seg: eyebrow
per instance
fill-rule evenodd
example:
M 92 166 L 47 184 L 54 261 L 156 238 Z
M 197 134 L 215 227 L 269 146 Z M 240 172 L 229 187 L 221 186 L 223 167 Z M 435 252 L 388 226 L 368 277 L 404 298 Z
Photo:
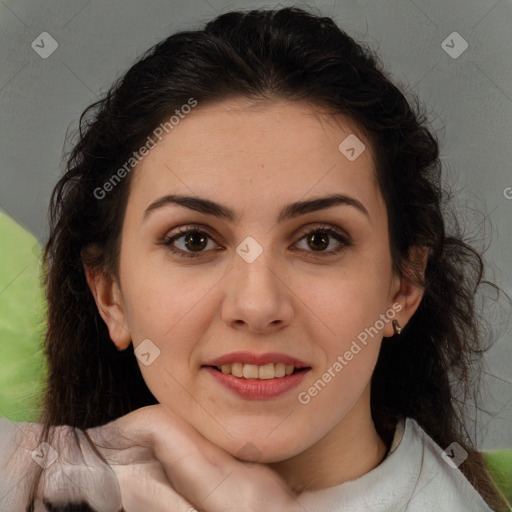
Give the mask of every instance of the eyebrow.
M 174 194 L 169 194 L 158 199 L 149 205 L 143 213 L 143 221 L 154 211 L 163 207 L 174 204 L 199 212 L 210 215 L 232 222 L 238 221 L 239 217 L 234 210 L 230 208 L 205 198 L 201 198 L 197 196 L 190 196 Z M 354 208 L 369 217 L 369 213 L 360 201 L 352 197 L 342 194 L 332 194 L 325 197 L 313 198 L 302 201 L 294 202 L 283 207 L 277 218 L 277 222 L 281 222 L 298 217 L 305 214 L 327 209 L 339 205 L 346 205 Z

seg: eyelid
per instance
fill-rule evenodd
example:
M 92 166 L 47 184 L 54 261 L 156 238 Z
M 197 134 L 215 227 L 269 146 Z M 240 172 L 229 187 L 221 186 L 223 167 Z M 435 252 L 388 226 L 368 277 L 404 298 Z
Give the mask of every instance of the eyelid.
M 301 228 L 293 234 L 294 239 L 297 236 L 302 238 L 302 236 L 308 234 L 312 231 L 319 230 L 323 230 L 336 232 L 339 236 L 343 237 L 347 242 L 351 242 L 351 239 L 348 233 L 344 230 L 336 226 L 330 224 L 322 223 L 311 223 L 306 226 Z
M 202 224 L 187 224 L 179 227 L 174 230 L 169 230 L 163 237 L 163 241 L 182 235 L 187 234 L 192 231 L 203 232 L 216 242 L 217 234 L 207 226 Z M 173 233 L 169 234 L 170 231 L 173 231 Z

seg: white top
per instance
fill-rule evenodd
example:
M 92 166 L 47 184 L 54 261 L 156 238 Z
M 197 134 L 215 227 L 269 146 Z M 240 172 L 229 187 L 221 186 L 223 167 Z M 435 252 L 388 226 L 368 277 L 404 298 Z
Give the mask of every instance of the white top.
M 459 445 L 447 447 L 446 452 L 451 457 L 443 456 L 443 451 L 425 432 L 414 419 L 408 418 L 398 422 L 391 448 L 386 458 L 375 468 L 361 477 L 323 490 L 303 492 L 297 499 L 307 512 L 488 512 L 492 511 L 458 468 L 456 464 L 464 458 L 464 452 Z M 12 441 L 22 425 L 0 417 L 0 511 L 21 512 L 25 510 L 27 486 L 30 479 L 23 473 L 16 474 L 15 468 L 6 466 L 6 460 L 12 449 Z
M 488 512 L 492 510 L 458 468 L 456 463 L 463 459 L 465 451 L 459 445 L 447 447 L 444 459 L 442 455 L 443 451 L 419 425 L 413 418 L 407 418 L 398 422 L 391 448 L 386 458 L 374 469 L 357 479 L 332 487 L 317 491 L 303 492 L 298 499 L 306 511 L 329 512 Z

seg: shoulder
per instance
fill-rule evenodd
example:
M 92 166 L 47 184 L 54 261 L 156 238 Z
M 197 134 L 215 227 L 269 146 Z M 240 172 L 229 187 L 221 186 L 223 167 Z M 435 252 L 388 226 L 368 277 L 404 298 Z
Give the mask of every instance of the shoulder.
M 457 512 L 467 512 L 471 511 L 492 512 L 492 510 L 466 478 L 459 468 L 467 457 L 467 453 L 460 445 L 455 442 L 446 447 L 440 447 L 422 428 L 413 418 L 407 418 L 400 421 L 404 427 L 403 439 L 396 450 L 416 479 L 415 485 L 410 487 L 411 493 L 407 508 L 408 512 L 418 512 L 428 510 L 433 510 Z
M 299 501 L 306 509 L 318 512 L 359 512 L 364 509 L 374 512 L 424 512 L 428 511 L 445 512 L 493 512 L 465 477 L 457 465 L 465 455 L 459 451 L 454 452 L 453 457 L 443 456 L 443 449 L 432 440 L 416 421 L 410 418 L 402 418 L 397 425 L 393 441 L 388 456 L 375 468 L 360 478 L 326 489 L 304 493 L 299 497 Z

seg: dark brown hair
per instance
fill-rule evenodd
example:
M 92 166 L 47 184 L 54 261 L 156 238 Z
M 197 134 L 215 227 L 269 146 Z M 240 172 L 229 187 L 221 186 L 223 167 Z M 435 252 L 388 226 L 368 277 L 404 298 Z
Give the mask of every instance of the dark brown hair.
M 438 142 L 415 95 L 408 101 L 401 90 L 387 77 L 378 56 L 364 43 L 357 43 L 330 19 L 295 8 L 226 13 L 206 24 L 204 30 L 179 32 L 151 47 L 105 95 L 82 113 L 78 138 L 68 159 L 66 172 L 54 188 L 50 208 L 50 237 L 45 249 L 48 320 L 45 348 L 49 368 L 42 418 L 47 436 L 51 425 L 65 424 L 85 429 L 106 423 L 143 406 L 157 403 L 142 378 L 132 347 L 121 353 L 115 349 L 86 282 L 83 264 L 97 267 L 116 276 L 120 235 L 133 172 L 129 174 L 99 200 L 94 193 L 120 169 L 161 122 L 194 97 L 200 106 L 238 96 L 262 102 L 278 99 L 306 102 L 352 119 L 371 142 L 376 159 L 376 176 L 387 207 L 393 269 L 401 276 L 413 274 L 411 278 L 425 289 L 421 304 L 400 336 L 394 336 L 383 343 L 371 385 L 371 411 L 378 433 L 387 440 L 399 416 L 413 417 L 442 448 L 456 440 L 470 455 L 459 468 L 488 503 L 498 511 L 506 508 L 467 432 L 463 412 L 473 384 L 473 370 L 483 350 L 482 324 L 474 301 L 480 285 L 486 283 L 499 290 L 494 284 L 484 281 L 482 256 L 464 239 L 454 218 L 450 233 L 446 232 L 448 210 L 443 210 L 447 192 L 442 186 Z M 429 247 L 429 256 L 424 279 L 410 261 L 412 247 Z

